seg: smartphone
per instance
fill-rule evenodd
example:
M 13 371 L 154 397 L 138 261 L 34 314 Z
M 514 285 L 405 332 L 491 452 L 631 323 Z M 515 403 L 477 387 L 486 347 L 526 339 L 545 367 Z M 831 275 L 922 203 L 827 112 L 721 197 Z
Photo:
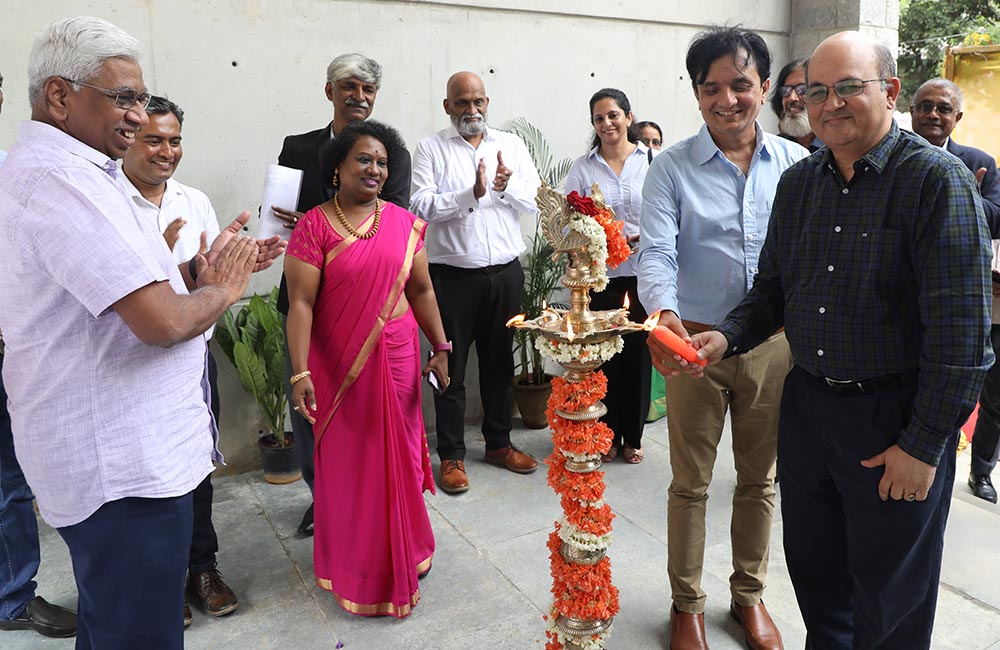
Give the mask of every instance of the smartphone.
M 436 374 L 432 369 L 427 375 L 426 379 L 433 392 L 437 397 L 443 393 L 443 389 L 441 383 Z M 433 351 L 428 351 L 428 362 L 433 355 Z

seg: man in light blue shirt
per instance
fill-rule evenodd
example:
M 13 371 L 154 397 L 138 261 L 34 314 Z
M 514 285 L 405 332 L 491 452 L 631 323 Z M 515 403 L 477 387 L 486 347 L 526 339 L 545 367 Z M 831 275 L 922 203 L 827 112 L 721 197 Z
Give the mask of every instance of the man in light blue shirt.
M 643 189 L 638 280 L 639 296 L 648 313 L 660 312 L 659 323 L 683 337 L 712 328 L 746 295 L 754 279 L 778 180 L 785 169 L 809 153 L 799 145 L 764 132 L 756 121 L 769 89 L 770 53 L 760 35 L 738 28 L 714 28 L 697 35 L 688 50 L 686 65 L 705 124 L 696 135 L 678 142 L 652 161 Z M 702 380 L 679 373 L 674 354 L 649 337 L 653 365 L 671 380 L 666 390 L 669 439 L 673 477 L 668 494 L 668 575 L 672 589 L 671 646 L 672 650 L 707 649 L 704 627 L 705 592 L 701 589 L 707 493 L 727 410 L 732 409 L 733 448 L 737 472 L 732 521 L 733 574 L 730 579 L 732 616 L 742 624 L 748 647 L 776 650 L 782 648 L 781 636 L 761 601 L 766 578 L 773 508 L 778 408 L 783 380 L 792 360 L 783 332 L 748 354 L 731 358 L 707 370 Z

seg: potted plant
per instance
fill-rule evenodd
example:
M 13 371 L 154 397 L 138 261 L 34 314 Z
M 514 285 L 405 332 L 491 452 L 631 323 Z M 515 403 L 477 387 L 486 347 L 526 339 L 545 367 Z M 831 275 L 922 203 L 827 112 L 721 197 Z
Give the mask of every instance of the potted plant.
M 535 345 L 537 333 L 519 330 L 515 332 L 515 352 L 517 356 L 516 374 L 513 380 L 514 397 L 525 426 L 538 429 L 547 427 L 545 412 L 547 400 L 551 392 L 551 375 L 546 374 L 544 360 Z M 561 260 L 553 259 L 553 249 L 540 233 L 540 216 L 538 214 L 523 262 L 525 277 L 521 308 L 527 320 L 540 316 L 544 304 L 550 304 L 564 270 Z M 519 136 L 525 143 L 542 180 L 552 187 L 562 186 L 573 162 L 568 157 L 555 162 L 542 132 L 523 118 L 514 118 L 503 127 Z
M 236 368 L 242 387 L 252 395 L 268 430 L 259 432 L 258 442 L 267 482 L 277 484 L 290 483 L 302 478 L 292 434 L 284 430 L 287 402 L 284 386 L 285 376 L 285 339 L 280 316 L 276 308 L 278 289 L 277 285 L 266 298 L 256 294 L 234 315 L 229 309 L 224 313 L 222 325 L 216 329 L 215 338 L 225 354 Z

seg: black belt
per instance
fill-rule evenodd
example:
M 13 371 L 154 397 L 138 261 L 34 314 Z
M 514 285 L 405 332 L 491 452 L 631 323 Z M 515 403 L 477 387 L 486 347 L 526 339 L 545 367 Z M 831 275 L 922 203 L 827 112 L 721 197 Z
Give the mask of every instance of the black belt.
M 499 273 L 518 262 L 517 258 L 504 264 L 492 265 L 484 267 L 470 268 L 458 267 L 446 264 L 434 263 L 430 264 L 431 267 L 436 267 L 462 275 L 487 275 Z
M 888 388 L 910 383 L 917 380 L 918 372 L 910 372 L 890 375 L 864 380 L 840 380 L 828 377 L 814 375 L 810 373 L 805 373 L 814 380 L 817 386 L 835 393 L 857 395 L 874 393 L 880 388 Z

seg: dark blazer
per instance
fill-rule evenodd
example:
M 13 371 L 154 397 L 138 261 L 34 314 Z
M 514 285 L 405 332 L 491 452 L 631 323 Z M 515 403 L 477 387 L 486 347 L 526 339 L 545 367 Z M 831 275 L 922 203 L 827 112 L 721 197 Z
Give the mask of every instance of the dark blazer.
M 1000 239 L 1000 175 L 994 157 L 977 148 L 960 145 L 949 138 L 946 149 L 961 160 L 974 174 L 979 168 L 986 168 L 987 172 L 982 181 L 980 188 L 985 215 L 993 239 Z
M 286 136 L 278 159 L 278 164 L 303 171 L 302 184 L 296 210 L 303 213 L 331 199 L 334 193 L 332 182 L 333 170 L 325 160 L 331 146 L 331 123 L 323 128 L 302 134 Z M 405 148 L 399 160 L 393 160 L 382 193 L 382 198 L 408 210 L 411 188 L 411 156 Z M 287 316 L 288 308 L 287 282 L 282 274 L 277 309 Z

